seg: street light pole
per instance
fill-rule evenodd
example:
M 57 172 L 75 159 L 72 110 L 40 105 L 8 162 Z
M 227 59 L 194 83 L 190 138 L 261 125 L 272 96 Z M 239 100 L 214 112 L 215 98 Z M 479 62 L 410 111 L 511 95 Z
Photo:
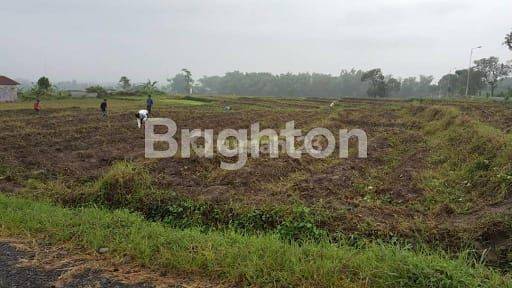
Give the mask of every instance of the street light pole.
M 469 89 L 470 77 L 472 62 L 472 58 L 473 52 L 474 50 L 482 48 L 482 46 L 480 46 L 472 48 L 470 53 L 469 64 L 467 74 L 467 82 L 465 96 L 468 97 Z

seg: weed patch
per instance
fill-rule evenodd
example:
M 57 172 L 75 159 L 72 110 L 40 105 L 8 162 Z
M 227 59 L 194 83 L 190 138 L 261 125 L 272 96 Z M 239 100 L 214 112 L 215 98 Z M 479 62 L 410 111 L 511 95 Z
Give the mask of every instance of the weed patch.
M 0 194 L 0 231 L 3 236 L 28 236 L 36 238 L 44 238 L 51 243 L 58 244 L 67 243 L 79 249 L 96 249 L 107 246 L 113 257 L 131 256 L 134 261 L 151 268 L 177 273 L 189 273 L 216 278 L 243 286 L 260 286 L 283 287 L 299 286 L 332 287 L 511 287 L 510 279 L 480 265 L 470 263 L 464 256 L 451 260 L 441 253 L 425 251 L 414 252 L 405 247 L 377 244 L 372 244 L 359 248 L 331 244 L 322 241 L 318 243 L 308 242 L 301 246 L 280 241 L 276 235 L 245 236 L 231 231 L 202 233 L 196 229 L 173 229 L 161 224 L 148 222 L 139 216 L 125 211 L 110 211 L 94 208 L 85 208 L 73 210 L 61 208 L 47 204 L 7 197 Z

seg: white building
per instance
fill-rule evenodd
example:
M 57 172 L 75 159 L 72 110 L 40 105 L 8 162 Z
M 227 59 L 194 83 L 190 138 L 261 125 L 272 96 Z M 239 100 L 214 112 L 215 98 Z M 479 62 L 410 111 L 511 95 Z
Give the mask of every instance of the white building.
M 17 85 L 20 85 L 17 82 L 9 78 L 4 76 L 0 76 L 0 102 L 12 102 L 17 100 Z

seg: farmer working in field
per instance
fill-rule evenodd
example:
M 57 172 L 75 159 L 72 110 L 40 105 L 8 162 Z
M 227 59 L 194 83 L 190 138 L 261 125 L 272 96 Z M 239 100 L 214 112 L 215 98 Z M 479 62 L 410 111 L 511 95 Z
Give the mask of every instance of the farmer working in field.
M 107 117 L 107 101 L 105 98 L 102 103 L 100 105 L 101 113 L 102 117 Z
M 137 119 L 138 128 L 141 128 L 141 124 L 143 124 L 148 118 L 149 112 L 146 110 L 139 110 L 135 115 Z
M 149 95 L 146 101 L 146 104 L 148 113 L 151 113 L 151 110 L 154 103 L 153 98 L 152 100 L 151 95 Z
M 33 107 L 36 112 L 39 113 L 39 112 L 41 108 L 40 101 L 41 100 L 37 99 L 36 100 Z

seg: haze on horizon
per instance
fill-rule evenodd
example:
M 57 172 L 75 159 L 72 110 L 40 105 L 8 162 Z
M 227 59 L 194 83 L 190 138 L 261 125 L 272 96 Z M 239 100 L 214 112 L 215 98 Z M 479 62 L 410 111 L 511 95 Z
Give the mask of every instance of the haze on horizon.
M 314 72 L 336 74 L 342 69 L 356 68 L 361 69 L 382 68 L 385 74 L 392 74 L 398 77 L 415 76 L 420 74 L 440 76 L 455 68 L 467 68 L 470 47 L 485 46 L 475 53 L 474 59 L 497 55 L 504 61 L 512 58 L 511 53 L 501 45 L 505 34 L 512 28 L 510 20 L 512 1 L 494 0 L 485 1 L 441 0 L 367 0 L 353 1 L 319 0 L 315 1 L 295 0 L 201 1 L 197 0 L 181 1 L 98 1 L 56 0 L 52 1 L 24 0 L 3 2 L 0 12 L 0 22 L 4 28 L 0 43 L 0 73 L 15 78 L 35 79 L 44 74 L 55 80 L 69 80 L 105 82 L 116 81 L 124 74 L 135 81 L 151 79 L 162 81 L 185 68 L 190 69 L 196 79 L 204 75 L 221 75 L 228 71 L 287 73 L 285 72 Z

